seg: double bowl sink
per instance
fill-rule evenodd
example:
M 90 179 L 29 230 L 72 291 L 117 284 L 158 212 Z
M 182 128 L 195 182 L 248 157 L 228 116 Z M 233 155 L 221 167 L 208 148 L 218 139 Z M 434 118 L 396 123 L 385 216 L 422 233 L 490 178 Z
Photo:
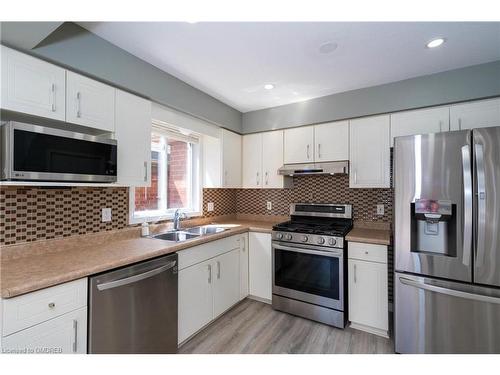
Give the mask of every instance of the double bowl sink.
M 176 230 L 154 235 L 151 236 L 152 238 L 175 242 L 182 242 L 203 236 L 219 233 L 229 229 L 228 227 L 219 226 L 215 225 L 206 225 L 202 226 Z

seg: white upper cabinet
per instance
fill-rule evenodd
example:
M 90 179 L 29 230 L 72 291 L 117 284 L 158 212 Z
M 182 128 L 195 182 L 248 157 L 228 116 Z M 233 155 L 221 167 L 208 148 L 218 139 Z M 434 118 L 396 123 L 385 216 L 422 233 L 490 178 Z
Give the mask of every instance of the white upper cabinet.
M 116 122 L 115 137 L 118 143 L 117 150 L 117 166 L 118 164 L 117 179 L 118 183 L 130 186 L 149 186 L 150 182 L 151 142 L 151 105 L 150 101 L 144 99 L 117 89 L 116 93 L 115 114 Z
M 72 72 L 67 71 L 66 104 L 66 121 L 71 123 L 111 132 L 115 131 L 115 88 Z
M 461 130 L 486 127 L 500 126 L 500 98 L 486 100 L 459 104 L 451 106 L 450 111 L 451 130 Z
M 433 133 L 450 131 L 449 118 L 450 107 L 436 107 L 438 108 L 433 108 L 395 113 L 391 115 L 391 147 L 394 146 L 394 137 L 411 135 Z
M 242 179 L 241 169 L 242 163 L 242 143 L 241 136 L 228 130 L 222 129 L 222 166 L 223 164 L 222 173 L 222 187 L 235 188 L 241 187 Z
M 59 67 L 3 46 L 1 46 L 1 108 L 3 109 L 64 121 L 65 119 L 65 70 Z
M 243 182 L 242 184 L 244 188 L 260 188 L 263 184 L 262 166 L 263 160 L 262 154 L 263 146 L 263 134 L 259 133 L 242 136 L 242 145 L 243 143 L 242 151 L 243 155 L 242 168 L 242 178 Z
M 283 158 L 283 130 L 275 131 L 267 132 L 262 134 L 262 169 L 263 181 L 262 188 L 282 188 L 284 185 L 284 181 L 283 176 L 278 175 L 277 170 L 282 167 L 284 163 Z
M 351 188 L 390 188 L 390 122 L 389 115 L 383 115 L 358 119 L 350 121 L 350 168 L 349 179 Z
M 305 127 L 301 127 L 284 130 L 284 164 L 303 163 L 314 162 L 314 126 L 307 126 Z
M 340 121 L 336 122 L 314 125 L 314 135 L 315 143 L 314 158 L 315 162 L 323 162 L 348 160 L 349 156 L 349 121 Z

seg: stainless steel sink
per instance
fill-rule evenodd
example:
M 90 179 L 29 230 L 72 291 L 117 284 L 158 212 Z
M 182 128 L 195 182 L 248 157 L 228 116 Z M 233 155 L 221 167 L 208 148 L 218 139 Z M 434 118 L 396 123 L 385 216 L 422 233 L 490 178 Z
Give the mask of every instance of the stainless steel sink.
M 158 239 L 176 242 L 181 242 L 198 237 L 199 237 L 199 234 L 184 232 L 186 231 L 175 231 L 171 232 L 168 232 L 152 236 L 153 238 Z
M 192 234 L 201 235 L 205 235 L 219 233 L 228 229 L 230 228 L 227 228 L 215 225 L 205 225 L 203 226 L 194 227 L 190 228 L 186 228 L 184 231 Z

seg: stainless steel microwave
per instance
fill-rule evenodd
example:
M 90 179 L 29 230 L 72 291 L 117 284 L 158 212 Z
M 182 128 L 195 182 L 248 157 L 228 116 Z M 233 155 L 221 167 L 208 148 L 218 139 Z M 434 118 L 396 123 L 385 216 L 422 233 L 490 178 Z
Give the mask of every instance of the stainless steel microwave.
M 0 129 L 0 154 L 1 180 L 34 181 L 61 181 L 84 182 L 115 182 L 117 178 L 117 144 L 116 140 L 74 132 L 18 122 L 11 121 L 1 124 Z

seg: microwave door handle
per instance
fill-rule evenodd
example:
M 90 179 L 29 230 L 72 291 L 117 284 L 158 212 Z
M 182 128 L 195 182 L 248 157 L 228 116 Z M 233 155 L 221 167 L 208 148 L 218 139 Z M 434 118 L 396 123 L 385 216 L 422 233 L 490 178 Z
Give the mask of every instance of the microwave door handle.
M 469 145 L 465 145 L 461 148 L 462 156 L 463 178 L 463 200 L 464 204 L 463 217 L 463 259 L 462 261 L 465 266 L 470 266 L 472 240 L 472 218 L 473 212 L 472 189 L 472 180 L 471 157 Z
M 477 196 L 477 227 L 476 250 L 476 262 L 477 266 L 482 266 L 484 262 L 485 242 L 486 211 L 486 198 L 485 180 L 484 157 L 484 149 L 482 144 L 475 144 L 474 147 L 477 178 L 476 180 Z

